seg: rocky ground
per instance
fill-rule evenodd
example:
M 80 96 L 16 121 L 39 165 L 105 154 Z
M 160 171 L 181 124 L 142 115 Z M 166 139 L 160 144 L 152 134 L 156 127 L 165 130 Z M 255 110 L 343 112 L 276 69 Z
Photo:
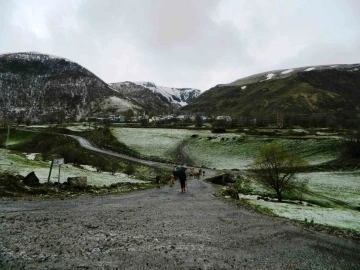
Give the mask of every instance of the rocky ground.
M 180 193 L 179 182 L 172 187 L 166 186 L 159 189 L 146 190 L 119 195 L 95 196 L 81 196 L 73 199 L 36 201 L 0 201 L 0 269 L 359 269 L 360 261 L 360 243 L 355 240 L 345 239 L 318 232 L 309 231 L 303 226 L 287 220 L 263 215 L 216 197 L 214 188 L 201 180 L 189 180 L 187 193 Z

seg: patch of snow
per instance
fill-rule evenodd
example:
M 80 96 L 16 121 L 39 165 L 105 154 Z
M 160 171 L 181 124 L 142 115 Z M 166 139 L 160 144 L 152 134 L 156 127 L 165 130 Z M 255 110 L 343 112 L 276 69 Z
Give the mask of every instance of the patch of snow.
M 247 86 L 242 86 L 241 89 L 244 89 L 242 90 L 246 89 Z
M 267 79 L 265 80 L 269 80 L 272 79 L 275 75 L 276 74 L 270 73 L 268 74 L 267 75 Z
M 107 109 L 111 108 L 116 107 L 120 108 L 121 107 L 123 111 L 124 111 L 130 108 L 130 109 L 139 108 L 139 107 L 135 105 L 131 102 L 127 100 L 123 99 L 120 98 L 115 96 L 111 96 L 103 101 L 101 104 L 102 109 Z
M 304 70 L 305 71 L 310 71 L 316 69 L 313 67 L 311 67 Z
M 26 157 L 28 160 L 35 160 L 37 154 L 40 154 L 38 153 L 29 153 L 31 154 L 27 154 Z
M 292 129 L 293 132 L 303 132 L 308 133 L 308 131 L 304 129 L 300 128 L 296 128 L 298 129 Z
M 48 125 L 31 125 L 27 127 L 30 129 L 33 128 L 47 128 L 50 126 Z
M 88 165 L 80 165 L 80 167 L 84 169 L 90 171 L 95 172 L 98 170 L 92 166 Z
M 259 196 L 257 195 L 248 195 L 239 193 L 238 195 L 239 199 L 244 199 L 257 200 Z
M 287 74 L 293 72 L 293 69 L 291 69 L 281 72 L 281 74 Z

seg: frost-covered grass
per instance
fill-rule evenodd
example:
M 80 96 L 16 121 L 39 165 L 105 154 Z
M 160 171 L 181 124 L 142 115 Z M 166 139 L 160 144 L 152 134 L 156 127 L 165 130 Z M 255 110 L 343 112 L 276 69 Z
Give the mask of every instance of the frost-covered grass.
M 141 154 L 145 156 L 154 156 L 166 159 L 172 159 L 171 153 L 182 140 L 190 138 L 191 134 L 198 134 L 200 132 L 190 130 L 180 129 L 167 129 L 133 128 L 112 128 L 112 133 L 119 141 L 124 143 L 128 146 Z M 208 131 L 199 131 L 202 133 L 208 134 L 206 133 L 212 134 Z
M 0 151 L 1 158 L 0 159 L 0 170 L 3 171 L 7 170 L 17 174 L 25 176 L 31 172 L 34 171 L 41 183 L 47 183 L 50 167 L 50 162 L 31 160 L 27 159 L 26 154 L 22 156 L 17 154 L 9 153 L 5 154 L 5 152 L 2 148 Z M 89 185 L 101 186 L 121 182 L 140 183 L 144 183 L 145 181 L 140 180 L 126 174 L 120 173 L 116 173 L 113 175 L 108 172 L 97 172 L 91 169 L 87 166 L 80 168 L 74 166 L 70 164 L 61 165 L 60 174 L 60 182 L 66 182 L 68 177 L 79 176 L 86 176 Z M 59 174 L 59 167 L 53 167 L 50 180 L 52 182 L 57 182 Z
M 32 128 L 40 129 L 38 128 L 47 128 L 51 126 L 49 125 L 30 125 L 26 127 L 31 129 Z
M 159 129 L 141 128 L 115 128 L 111 130 L 116 138 L 141 154 L 145 156 L 154 156 L 168 160 L 174 158 L 171 155 L 178 144 L 184 140 L 188 140 L 184 150 L 190 158 L 194 161 L 196 165 L 203 165 L 210 168 L 223 169 L 246 169 L 251 165 L 259 149 L 264 145 L 275 140 L 286 148 L 296 152 L 302 156 L 311 164 L 319 164 L 336 158 L 338 154 L 336 147 L 337 139 L 302 139 L 276 138 L 256 137 L 237 134 L 233 133 L 217 134 L 213 134 L 208 130 Z M 191 138 L 192 134 L 198 134 L 200 137 Z
M 312 219 L 314 223 L 336 227 L 344 229 L 349 229 L 357 231 L 360 231 L 360 213 L 359 211 L 344 209 L 328 208 L 313 206 L 308 206 L 291 204 L 283 203 L 272 202 L 260 200 L 250 200 L 251 204 L 254 204 L 271 210 L 275 214 L 281 217 L 302 221 L 306 219 L 309 223 Z
M 299 178 L 305 178 L 309 179 L 308 187 L 310 191 L 338 200 L 345 202 L 350 205 L 355 206 L 360 206 L 360 171 L 359 170 L 355 171 L 328 172 L 320 172 L 303 174 L 299 174 Z
M 306 219 L 309 223 L 312 219 L 314 223 L 332 226 L 345 229 L 350 229 L 360 231 L 360 212 L 355 210 L 348 209 L 336 202 L 330 201 L 333 199 L 344 202 L 350 207 L 360 207 L 360 171 L 343 171 L 341 172 L 316 172 L 299 174 L 298 178 L 306 178 L 309 180 L 308 185 L 309 190 L 321 196 L 314 196 L 304 195 L 304 200 L 309 200 L 324 205 L 328 205 L 332 207 L 308 206 L 295 204 L 272 202 L 268 201 L 256 200 L 256 196 L 250 196 L 247 198 L 251 204 L 257 205 L 270 210 L 275 214 L 279 216 L 291 219 L 303 221 Z
M 89 126 L 89 123 L 81 123 L 83 124 L 71 125 L 66 126 L 66 129 L 68 129 L 72 131 L 77 131 L 81 132 L 82 131 L 94 130 L 94 126 Z
M 271 142 L 275 141 L 282 145 L 286 148 L 299 154 L 305 158 L 310 164 L 319 164 L 333 159 L 337 157 L 337 153 L 334 146 L 336 141 L 330 140 L 331 141 L 313 139 L 305 140 L 298 140 L 279 138 L 274 139 L 270 138 L 253 137 L 249 136 L 244 136 L 225 134 L 227 135 L 217 135 L 216 139 L 201 138 L 196 140 L 190 140 L 186 148 L 186 151 L 189 155 L 194 160 L 208 167 L 220 169 L 246 169 L 251 165 L 259 150 L 263 146 Z
M 94 126 L 89 124 L 88 122 L 85 122 L 81 123 L 75 123 L 64 125 L 63 127 L 72 131 L 79 131 L 94 130 Z M 57 125 L 30 125 L 26 128 L 30 130 L 33 129 L 39 130 L 44 129 L 51 127 L 55 127 Z

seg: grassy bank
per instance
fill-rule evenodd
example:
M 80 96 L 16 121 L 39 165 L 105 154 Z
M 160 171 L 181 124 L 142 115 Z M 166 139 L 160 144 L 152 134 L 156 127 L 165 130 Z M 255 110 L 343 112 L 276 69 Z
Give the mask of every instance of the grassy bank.
M 281 144 L 302 156 L 312 165 L 320 164 L 337 158 L 339 155 L 337 147 L 339 138 L 309 137 L 302 136 L 297 138 L 258 136 L 246 135 L 242 133 L 236 133 L 214 134 L 209 130 L 195 130 L 176 129 L 112 128 L 112 134 L 120 141 L 132 149 L 144 156 L 148 157 L 153 156 L 169 160 L 173 160 L 175 151 L 178 145 L 185 141 L 183 152 L 198 166 L 202 165 L 209 168 L 224 169 L 247 169 L 252 162 L 259 149 L 264 145 L 271 142 L 276 141 Z

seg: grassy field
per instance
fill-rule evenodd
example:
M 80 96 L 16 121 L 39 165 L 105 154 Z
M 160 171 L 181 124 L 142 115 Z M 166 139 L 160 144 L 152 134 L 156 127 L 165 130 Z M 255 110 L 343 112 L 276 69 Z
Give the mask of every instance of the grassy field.
M 113 128 L 112 133 L 117 139 L 136 151 L 145 156 L 154 156 L 171 160 L 173 156 L 174 151 L 179 144 L 185 141 L 184 151 L 194 162 L 198 166 L 202 165 L 209 168 L 224 169 L 246 169 L 252 162 L 260 147 L 275 140 L 304 157 L 311 164 L 319 164 L 331 160 L 338 157 L 337 147 L 338 139 L 334 138 L 326 139 L 313 137 L 296 139 L 282 138 L 257 137 L 244 135 L 237 133 L 214 134 L 207 130 L 164 129 L 135 128 Z M 192 138 L 191 135 L 199 135 Z
M 119 141 L 124 143 L 132 149 L 136 151 L 142 155 L 146 157 L 157 157 L 166 160 L 171 161 L 173 158 L 173 154 L 177 146 L 186 139 L 191 138 L 191 134 L 192 135 L 200 132 L 195 132 L 191 130 L 181 129 L 163 129 L 141 128 L 112 128 L 111 131 L 112 133 Z M 203 134 L 208 134 L 208 131 L 199 131 Z
M 165 157 L 170 160 L 177 145 L 184 142 L 184 151 L 198 166 L 203 165 L 207 167 L 219 169 L 237 169 L 240 173 L 250 167 L 260 147 L 275 140 L 288 149 L 297 153 L 303 157 L 312 165 L 320 164 L 336 159 L 339 155 L 337 146 L 340 138 L 333 136 L 326 136 L 322 132 L 319 136 L 297 137 L 277 137 L 249 136 L 237 133 L 214 134 L 209 131 L 167 129 L 113 128 L 112 133 L 119 140 L 143 155 Z M 360 232 L 360 211 L 352 209 L 360 206 L 360 169 L 355 171 L 321 172 L 302 173 L 297 176 L 301 179 L 308 179 L 308 188 L 312 195 L 304 195 L 303 199 L 311 202 L 311 206 L 288 203 L 280 203 L 253 199 L 248 202 L 252 204 L 269 209 L 273 213 L 281 217 L 321 224 Z M 265 191 L 252 181 L 252 194 L 260 194 Z

